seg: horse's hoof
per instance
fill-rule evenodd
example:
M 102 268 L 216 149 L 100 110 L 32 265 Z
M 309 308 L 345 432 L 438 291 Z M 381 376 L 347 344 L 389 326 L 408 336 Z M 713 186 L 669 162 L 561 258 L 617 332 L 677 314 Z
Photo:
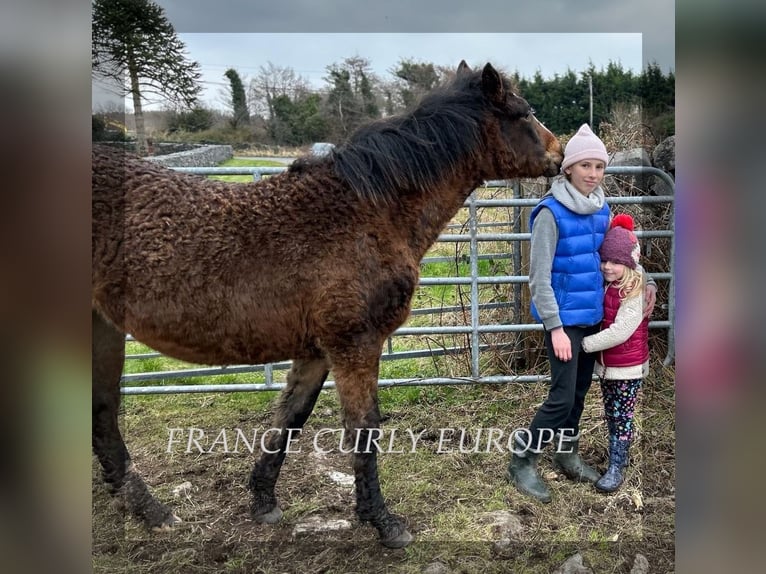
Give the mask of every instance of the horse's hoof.
M 164 532 L 172 530 L 176 525 L 183 522 L 181 518 L 174 514 L 171 515 L 163 521 L 160 525 L 154 526 L 150 529 L 154 532 Z
M 283 513 L 279 507 L 276 506 L 270 511 L 262 514 L 256 515 L 252 517 L 254 521 L 259 523 L 266 524 L 276 524 L 282 519 Z
M 402 548 L 408 545 L 415 538 L 405 529 L 397 536 L 393 538 L 389 539 L 381 539 L 381 543 L 385 546 L 389 548 Z

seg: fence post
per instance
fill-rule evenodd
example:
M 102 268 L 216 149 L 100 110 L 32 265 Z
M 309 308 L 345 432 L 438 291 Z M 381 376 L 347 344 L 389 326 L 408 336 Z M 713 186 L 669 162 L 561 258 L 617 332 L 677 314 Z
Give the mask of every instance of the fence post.
M 478 240 L 478 216 L 476 204 L 476 191 L 474 190 L 469 197 L 469 228 L 470 242 L 469 246 L 470 252 L 471 296 L 471 377 L 478 379 L 480 376 L 479 358 L 480 348 L 479 333 L 478 329 L 479 325 L 479 303 L 478 280 L 479 269 L 478 266 L 479 255 Z

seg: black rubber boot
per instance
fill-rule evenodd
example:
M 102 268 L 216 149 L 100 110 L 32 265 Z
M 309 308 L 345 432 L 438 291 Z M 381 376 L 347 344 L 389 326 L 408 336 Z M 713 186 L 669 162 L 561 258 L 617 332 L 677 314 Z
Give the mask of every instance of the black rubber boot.
M 551 500 L 551 495 L 547 486 L 537 471 L 537 465 L 540 455 L 531 451 L 527 451 L 522 454 L 513 453 L 508 469 L 508 478 L 520 492 L 527 495 L 535 498 L 544 503 L 549 503 Z
M 624 470 L 627 466 L 630 446 L 631 442 L 627 440 L 621 440 L 610 437 L 609 467 L 603 476 L 599 478 L 594 487 L 601 492 L 610 493 L 616 491 L 622 484 L 624 480 Z
M 557 450 L 553 456 L 553 460 L 556 466 L 571 480 L 593 484 L 598 480 L 600 476 L 598 472 L 584 462 L 578 453 L 579 445 L 579 433 L 578 436 L 561 440 L 561 442 L 556 443 Z

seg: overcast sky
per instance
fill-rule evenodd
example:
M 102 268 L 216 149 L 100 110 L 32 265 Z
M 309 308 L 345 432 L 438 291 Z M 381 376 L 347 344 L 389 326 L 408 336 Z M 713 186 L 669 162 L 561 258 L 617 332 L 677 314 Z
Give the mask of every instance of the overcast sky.
M 675 71 L 674 2 L 654 0 L 620 2 L 613 0 L 537 0 L 523 3 L 510 0 L 390 0 L 368 3 L 357 0 L 277 0 L 267 3 L 248 0 L 155 0 L 166 10 L 166 15 L 187 48 L 189 58 L 200 63 L 203 75 L 202 100 L 209 106 L 222 107 L 222 90 L 228 84 L 222 73 L 229 67 L 235 68 L 246 81 L 269 62 L 277 66 L 290 67 L 316 87 L 322 87 L 327 66 L 353 56 L 365 57 L 381 80 L 392 79 L 390 72 L 402 58 L 454 67 L 464 58 L 470 65 L 491 64 L 529 78 L 538 71 L 545 77 L 586 70 L 591 63 L 601 70 L 611 61 L 639 75 L 648 62 L 657 63 L 664 72 Z M 104 97 L 94 91 L 94 104 Z

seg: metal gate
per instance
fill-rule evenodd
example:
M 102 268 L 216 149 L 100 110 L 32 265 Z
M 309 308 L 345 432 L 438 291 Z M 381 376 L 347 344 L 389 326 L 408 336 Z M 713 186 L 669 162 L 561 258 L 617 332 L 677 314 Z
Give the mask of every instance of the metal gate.
M 453 220 L 421 263 L 419 288 L 450 287 L 467 291 L 468 303 L 418 307 L 414 304 L 409 320 L 390 337 L 381 357 L 382 362 L 451 356 L 461 356 L 466 359 L 464 372 L 433 376 L 409 376 L 379 379 L 380 387 L 404 385 L 487 384 L 542 381 L 548 379 L 548 375 L 485 374 L 481 356 L 488 351 L 517 346 L 524 333 L 542 330 L 542 325 L 530 322 L 517 322 L 526 311 L 522 289 L 529 276 L 522 274 L 522 252 L 531 235 L 523 229 L 526 218 L 523 213 L 538 203 L 542 190 L 533 197 L 523 197 L 522 187 L 540 185 L 533 180 L 487 181 L 485 186 L 474 191 L 466 202 L 467 218 L 464 222 Z M 289 370 L 291 362 L 273 364 L 214 367 L 189 366 L 177 369 L 123 374 L 121 393 L 129 395 L 214 392 L 271 391 L 283 389 L 285 383 L 276 379 L 281 371 Z M 669 245 L 669 269 L 651 275 L 658 282 L 668 282 L 666 309 L 668 319 L 649 322 L 650 329 L 667 329 L 667 352 L 663 364 L 671 365 L 675 352 L 674 337 L 675 309 L 674 290 L 675 240 L 672 209 L 674 198 L 673 194 L 658 196 L 607 197 L 609 205 L 671 204 L 666 229 L 637 231 L 638 239 L 667 238 Z M 237 167 L 233 168 L 173 168 L 181 172 L 203 175 L 252 175 L 255 180 L 284 171 L 282 167 Z M 460 337 L 464 343 L 395 350 L 395 343 L 400 337 Z M 606 173 L 623 176 L 648 176 L 660 178 L 672 191 L 675 183 L 668 174 L 655 167 L 607 167 Z M 263 382 L 223 383 L 207 382 L 196 384 L 188 380 L 203 376 L 208 381 L 222 375 L 227 376 L 247 373 L 262 373 Z M 448 276 L 429 276 L 423 269 L 446 262 L 468 267 L 467 272 Z M 482 302 L 481 289 L 505 287 L 512 296 L 506 301 Z M 480 262 L 508 261 L 510 273 L 480 273 Z M 511 216 L 505 221 L 482 221 L 478 214 L 503 208 Z M 448 313 L 454 324 L 444 325 L 432 320 L 423 325 L 411 325 L 421 317 L 442 317 Z M 133 353 L 126 352 L 126 362 L 162 357 L 158 352 Z M 487 190 L 510 190 L 513 197 L 485 198 Z M 455 256 L 439 255 L 439 245 L 455 245 Z M 491 313 L 514 317 L 516 321 L 508 322 L 485 316 Z M 508 247 L 488 253 L 481 246 L 499 244 Z M 323 387 L 335 387 L 331 377 Z M 171 384 L 182 378 L 185 384 Z M 501 340 L 485 340 L 494 335 Z M 126 344 L 131 345 L 132 338 L 128 335 Z M 457 253 L 466 246 L 467 253 Z M 453 320 L 462 316 L 464 321 Z

